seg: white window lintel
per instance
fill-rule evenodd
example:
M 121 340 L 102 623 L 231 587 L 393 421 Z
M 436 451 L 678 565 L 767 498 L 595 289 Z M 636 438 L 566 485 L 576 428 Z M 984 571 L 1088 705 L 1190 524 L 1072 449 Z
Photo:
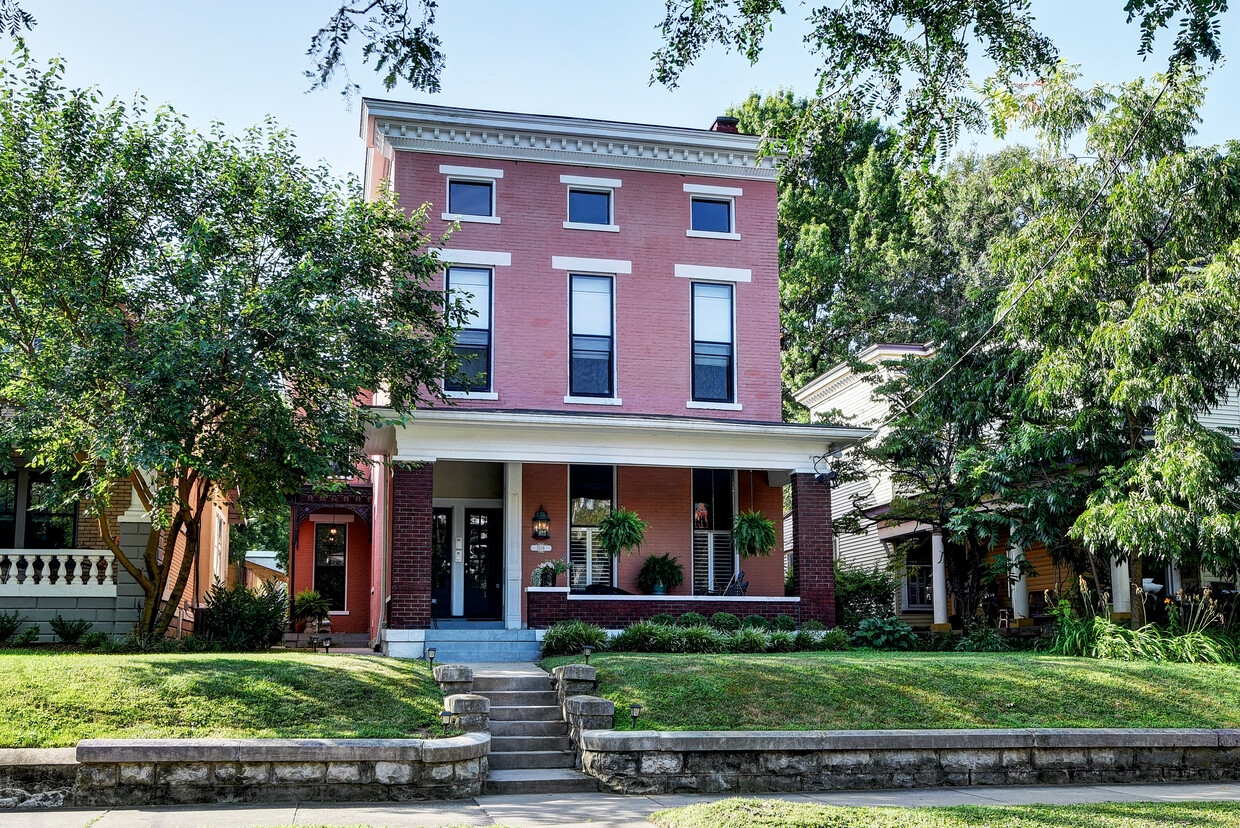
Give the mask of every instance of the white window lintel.
M 713 281 L 736 282 L 752 282 L 752 270 L 747 269 L 685 264 L 674 264 L 674 273 L 675 277 Z
M 560 175 L 560 183 L 573 186 L 603 189 L 613 189 L 622 187 L 622 180 L 618 179 L 593 177 L 569 175 Z
M 576 271 L 615 274 L 632 274 L 632 264 L 630 260 L 617 260 L 562 256 L 552 256 L 552 268 L 558 270 Z
M 743 189 L 736 187 L 727 187 L 712 185 L 707 185 L 688 183 L 684 183 L 683 188 L 684 192 L 697 195 L 728 197 L 738 197 L 743 195 Z
M 503 169 L 472 167 L 442 164 L 439 168 L 439 172 L 444 175 L 488 179 L 503 179 L 504 173 Z
M 511 253 L 499 251 L 483 251 L 431 248 L 430 252 L 436 255 L 438 259 L 447 264 L 462 265 L 511 266 Z

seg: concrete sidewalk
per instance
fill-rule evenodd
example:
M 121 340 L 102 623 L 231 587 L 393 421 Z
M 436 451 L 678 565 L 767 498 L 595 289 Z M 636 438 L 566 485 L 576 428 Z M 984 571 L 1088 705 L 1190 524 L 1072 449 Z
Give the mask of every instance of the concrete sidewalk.
M 634 828 L 648 825 L 647 816 L 654 811 L 727 797 L 680 794 L 643 797 L 594 794 L 483 796 L 473 800 L 426 803 L 253 805 L 170 807 L 138 809 L 92 809 L 27 812 L 0 812 L 0 826 L 18 828 L 143 828 L 265 828 L 282 825 L 372 826 L 376 828 L 437 828 L 450 825 L 557 826 L 561 828 Z M 1185 784 L 1136 785 L 993 787 L 759 795 L 757 797 L 850 806 L 942 806 L 957 805 L 1066 804 L 1102 802 L 1240 800 L 1240 783 L 1189 783 Z

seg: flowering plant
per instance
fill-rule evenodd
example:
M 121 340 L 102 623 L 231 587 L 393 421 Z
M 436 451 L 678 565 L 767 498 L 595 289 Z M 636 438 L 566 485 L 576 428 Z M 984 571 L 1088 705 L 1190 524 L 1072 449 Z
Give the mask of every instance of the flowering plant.
M 558 575 L 567 572 L 569 568 L 568 563 L 562 559 L 544 560 L 536 565 L 531 574 L 531 586 L 555 586 Z

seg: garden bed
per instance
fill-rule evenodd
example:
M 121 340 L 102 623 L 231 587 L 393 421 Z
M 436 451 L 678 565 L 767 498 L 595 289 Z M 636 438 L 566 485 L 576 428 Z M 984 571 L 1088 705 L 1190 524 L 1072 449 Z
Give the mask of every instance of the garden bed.
M 402 738 L 438 734 L 442 697 L 425 663 L 375 657 L 292 653 L 230 654 L 109 654 L 0 650 L 0 747 L 63 747 L 87 738 Z
M 1233 666 L 1108 661 L 1027 654 L 894 653 L 853 651 L 838 653 L 818 652 L 781 655 L 595 654 L 589 664 L 598 668 L 599 695 L 611 699 L 624 712 L 632 702 L 643 705 L 638 729 L 673 730 L 824 730 L 835 729 L 1089 727 L 1240 728 L 1240 672 Z M 545 659 L 544 667 L 582 660 L 578 657 Z
M 837 828 L 1037 828 L 1049 826 L 1072 826 L 1076 828 L 1154 828 L 1158 826 L 1177 826 L 1181 828 L 1215 828 L 1223 826 L 1240 826 L 1240 802 L 1114 803 L 1070 805 L 984 806 L 964 806 L 941 808 L 853 808 L 768 800 L 730 799 L 657 812 L 649 820 L 661 828 Z

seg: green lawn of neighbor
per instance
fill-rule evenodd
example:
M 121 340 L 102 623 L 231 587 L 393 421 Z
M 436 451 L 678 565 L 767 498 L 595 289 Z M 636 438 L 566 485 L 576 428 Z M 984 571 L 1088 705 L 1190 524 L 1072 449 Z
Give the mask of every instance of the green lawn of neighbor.
M 1240 825 L 1240 802 L 1117 803 L 1077 805 L 983 806 L 964 806 L 944 808 L 852 808 L 763 800 L 731 799 L 657 812 L 649 820 L 661 828 L 1154 828 L 1161 826 L 1180 828 L 1223 828 Z
M 442 696 L 424 662 L 357 656 L 270 652 L 258 654 L 103 654 L 0 650 L 0 747 L 71 747 L 84 738 L 224 737 L 233 738 L 316 737 L 359 738 L 394 738 L 438 734 Z
M 823 652 L 775 655 L 595 654 L 589 663 L 598 668 L 601 695 L 617 703 L 617 727 L 629 728 L 627 709 L 632 702 L 643 705 L 638 729 L 683 730 L 803 730 L 836 729 L 1040 727 L 1240 727 L 1240 670 L 1234 665 L 1200 665 L 1110 661 L 1024 654 L 961 654 L 947 653 Z M 545 667 L 582 659 L 573 657 L 546 659 Z

